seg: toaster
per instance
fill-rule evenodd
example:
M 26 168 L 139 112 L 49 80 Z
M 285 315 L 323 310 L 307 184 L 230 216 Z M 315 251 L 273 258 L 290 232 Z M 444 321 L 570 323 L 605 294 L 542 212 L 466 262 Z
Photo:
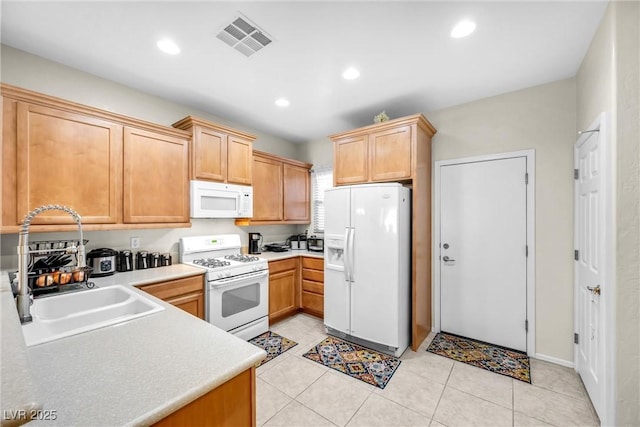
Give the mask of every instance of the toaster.
M 319 238 L 315 236 L 311 236 L 307 238 L 307 250 L 309 251 L 320 252 L 324 252 L 324 240 L 323 238 Z

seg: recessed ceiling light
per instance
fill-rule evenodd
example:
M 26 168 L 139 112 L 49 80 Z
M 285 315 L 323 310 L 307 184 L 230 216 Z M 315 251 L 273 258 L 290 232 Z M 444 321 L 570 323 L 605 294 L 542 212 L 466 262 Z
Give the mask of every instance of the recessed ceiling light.
M 290 105 L 290 103 L 288 99 L 284 98 L 279 98 L 275 101 L 275 105 L 276 105 L 280 107 L 286 107 Z
M 352 80 L 358 78 L 360 75 L 360 71 L 353 67 L 348 67 L 343 73 L 343 78 L 348 80 Z
M 157 42 L 157 47 L 164 52 L 168 54 L 175 55 L 179 54 L 180 53 L 180 49 L 176 43 L 169 39 L 162 39 Z
M 453 38 L 461 38 L 465 37 L 469 35 L 474 31 L 476 27 L 476 23 L 472 21 L 468 20 L 463 20 L 456 25 L 451 31 L 450 36 Z

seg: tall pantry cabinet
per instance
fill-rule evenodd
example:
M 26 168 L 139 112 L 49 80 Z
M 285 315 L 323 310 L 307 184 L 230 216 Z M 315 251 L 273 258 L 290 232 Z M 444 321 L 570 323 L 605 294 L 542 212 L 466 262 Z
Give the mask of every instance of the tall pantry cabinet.
M 436 131 L 432 124 L 421 114 L 409 116 L 329 136 L 334 143 L 334 186 L 342 185 L 363 184 L 377 182 L 400 182 L 412 189 L 412 240 L 411 244 L 412 268 L 412 348 L 415 352 L 432 329 L 431 261 L 431 140 Z

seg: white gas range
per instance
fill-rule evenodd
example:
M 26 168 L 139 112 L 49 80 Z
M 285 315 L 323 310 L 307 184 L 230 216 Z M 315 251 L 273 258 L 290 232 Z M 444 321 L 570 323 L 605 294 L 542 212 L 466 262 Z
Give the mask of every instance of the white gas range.
M 214 325 L 246 340 L 268 331 L 268 261 L 255 256 L 240 254 L 241 242 L 238 234 L 185 237 L 180 239 L 180 262 L 206 269 L 205 310 L 206 320 Z

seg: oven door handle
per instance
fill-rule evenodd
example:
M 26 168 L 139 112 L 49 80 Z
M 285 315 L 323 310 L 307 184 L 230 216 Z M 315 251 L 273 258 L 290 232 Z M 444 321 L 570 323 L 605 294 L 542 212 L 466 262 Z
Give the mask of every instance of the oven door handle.
M 220 279 L 213 281 L 208 282 L 211 289 L 217 289 L 230 286 L 233 286 L 247 282 L 254 281 L 252 280 L 267 277 L 269 273 L 268 270 L 262 270 L 262 271 L 250 273 L 243 275 L 239 277 L 232 277 Z

